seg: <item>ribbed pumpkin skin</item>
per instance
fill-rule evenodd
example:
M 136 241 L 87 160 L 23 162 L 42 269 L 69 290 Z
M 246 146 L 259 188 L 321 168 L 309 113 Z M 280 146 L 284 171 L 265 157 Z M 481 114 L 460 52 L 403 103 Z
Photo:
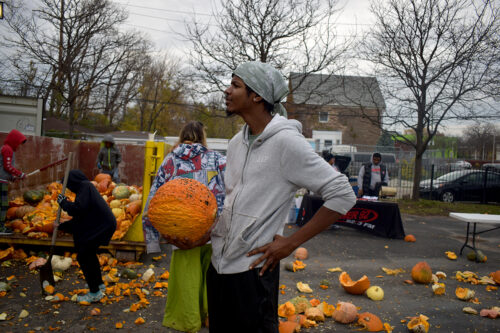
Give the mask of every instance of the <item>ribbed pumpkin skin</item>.
M 148 211 L 148 217 L 152 224 L 163 236 L 176 237 L 180 239 L 188 238 L 191 241 L 197 241 L 206 233 L 213 223 L 215 219 L 217 211 L 217 203 L 215 198 L 211 191 L 203 184 L 195 180 L 186 178 L 179 178 L 170 181 L 161 186 L 155 194 L 150 203 Z

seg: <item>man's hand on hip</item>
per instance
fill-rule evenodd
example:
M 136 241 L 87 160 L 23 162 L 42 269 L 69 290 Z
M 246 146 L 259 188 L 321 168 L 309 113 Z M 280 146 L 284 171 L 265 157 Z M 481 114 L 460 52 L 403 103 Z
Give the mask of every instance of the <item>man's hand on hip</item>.
M 279 235 L 275 235 L 273 242 L 267 244 L 261 247 L 254 249 L 247 254 L 247 256 L 252 256 L 260 253 L 264 254 L 261 256 L 250 265 L 249 269 L 252 269 L 259 265 L 261 262 L 265 261 L 264 265 L 261 269 L 259 274 L 262 276 L 268 268 L 271 271 L 279 264 L 280 260 L 288 256 L 292 253 L 295 248 L 288 240 L 288 238 Z

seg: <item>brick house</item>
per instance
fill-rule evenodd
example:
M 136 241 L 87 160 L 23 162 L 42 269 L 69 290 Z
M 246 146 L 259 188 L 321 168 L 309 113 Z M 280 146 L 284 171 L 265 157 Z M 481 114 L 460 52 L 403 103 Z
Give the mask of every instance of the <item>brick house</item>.
M 385 103 L 376 78 L 372 77 L 327 75 L 321 74 L 310 74 L 306 76 L 298 73 L 290 73 L 289 86 L 290 92 L 286 104 L 289 119 L 295 119 L 301 122 L 303 126 L 303 133 L 306 138 L 313 138 L 313 131 L 324 133 L 330 131 L 332 135 L 341 133 L 341 144 L 348 145 L 375 145 L 381 134 L 380 128 L 372 120 L 378 121 L 385 110 Z M 333 140 L 332 144 L 339 144 L 337 140 Z

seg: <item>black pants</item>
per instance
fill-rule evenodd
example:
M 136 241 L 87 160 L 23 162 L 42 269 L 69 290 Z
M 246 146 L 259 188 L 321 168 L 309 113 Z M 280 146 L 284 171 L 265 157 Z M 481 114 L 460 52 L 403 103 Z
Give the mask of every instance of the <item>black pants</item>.
M 89 287 L 90 292 L 96 293 L 99 289 L 98 286 L 103 283 L 100 267 L 99 261 L 97 255 L 97 251 L 100 245 L 98 241 L 91 241 L 81 246 L 78 246 L 77 251 L 77 259 L 86 281 Z
M 211 264 L 207 273 L 207 286 L 209 321 L 209 332 L 214 333 L 238 332 L 243 333 L 279 333 L 277 316 L 279 280 L 279 265 L 272 272 L 266 271 L 263 277 L 259 276 L 260 268 L 236 274 L 218 274 Z

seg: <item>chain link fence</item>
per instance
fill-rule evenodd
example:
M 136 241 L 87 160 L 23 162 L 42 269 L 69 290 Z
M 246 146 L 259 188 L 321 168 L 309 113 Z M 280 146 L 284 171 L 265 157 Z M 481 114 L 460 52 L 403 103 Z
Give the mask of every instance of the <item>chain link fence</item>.
M 447 157 L 445 151 L 430 150 L 425 153 L 422 161 L 421 180 L 419 187 L 420 197 L 424 198 L 451 202 L 456 201 L 471 201 L 487 203 L 500 203 L 500 170 L 493 168 L 474 169 L 470 163 Z M 355 151 L 339 153 L 339 155 L 350 156 L 352 160 L 346 170 L 352 185 L 356 187 L 359 170 L 363 164 L 371 161 L 372 152 L 380 152 L 382 156 L 382 162 L 386 165 L 390 180 L 388 186 L 396 188 L 397 192 L 396 199 L 412 198 L 415 160 L 415 153 L 396 148 L 371 146 L 355 145 Z M 335 146 L 331 150 L 335 155 Z

